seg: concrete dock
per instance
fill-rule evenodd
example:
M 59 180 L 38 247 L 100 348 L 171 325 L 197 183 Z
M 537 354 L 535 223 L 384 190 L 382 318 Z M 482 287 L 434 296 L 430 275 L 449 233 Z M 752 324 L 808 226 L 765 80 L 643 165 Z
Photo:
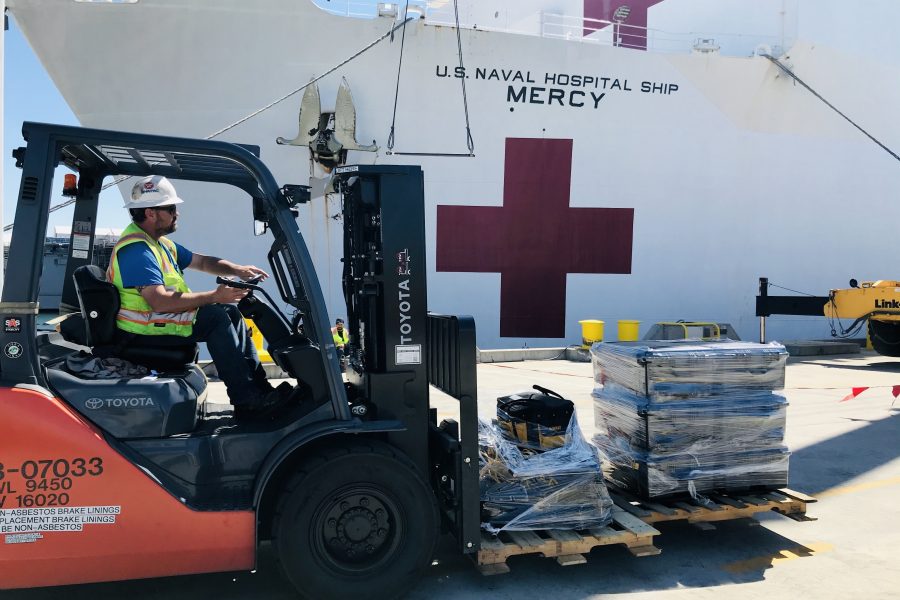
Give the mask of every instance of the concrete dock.
M 654 542 L 663 552 L 658 556 L 635 558 L 621 546 L 600 547 L 590 553 L 587 564 L 563 568 L 553 560 L 534 556 L 512 557 L 508 574 L 484 578 L 467 558 L 457 554 L 449 538 L 442 541 L 434 564 L 408 596 L 417 599 L 529 599 L 598 598 L 614 594 L 630 600 L 685 597 L 738 599 L 781 598 L 900 598 L 900 528 L 896 524 L 900 518 L 900 401 L 894 406 L 893 388 L 900 385 L 900 361 L 865 352 L 853 355 L 797 357 L 788 361 L 786 391 L 789 402 L 787 444 L 792 451 L 789 487 L 818 498 L 807 513 L 818 521 L 796 522 L 773 512 L 754 519 L 717 523 L 714 530 L 705 531 L 684 522 L 655 524 L 661 533 Z M 264 547 L 257 573 L 219 574 L 22 591 L 4 593 L 5 600 L 87 599 L 176 600 L 286 599 L 296 597 L 288 583 L 281 577 L 270 551 Z M 586 437 L 594 433 L 591 393 L 593 385 L 591 364 L 560 360 L 539 360 L 509 363 L 485 363 L 478 365 L 479 412 L 484 419 L 494 417 L 496 397 L 540 384 L 573 399 Z M 454 414 L 454 401 L 436 396 L 432 401 L 443 417 Z M 212 383 L 214 400 L 225 402 L 222 383 Z M 841 402 L 855 388 L 869 388 L 852 399 Z

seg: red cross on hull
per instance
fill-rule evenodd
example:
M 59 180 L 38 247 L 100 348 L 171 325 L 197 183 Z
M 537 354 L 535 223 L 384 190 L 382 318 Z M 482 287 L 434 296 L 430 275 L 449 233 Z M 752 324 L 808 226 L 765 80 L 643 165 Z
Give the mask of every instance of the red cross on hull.
M 437 206 L 437 247 L 436 266 L 438 272 L 501 272 L 500 337 L 565 338 L 566 274 L 571 273 L 609 273 L 626 274 L 631 272 L 633 225 L 633 209 L 613 208 L 573 208 L 569 206 L 573 144 L 571 139 L 527 139 L 511 138 L 506 140 L 504 202 L 502 207 Z

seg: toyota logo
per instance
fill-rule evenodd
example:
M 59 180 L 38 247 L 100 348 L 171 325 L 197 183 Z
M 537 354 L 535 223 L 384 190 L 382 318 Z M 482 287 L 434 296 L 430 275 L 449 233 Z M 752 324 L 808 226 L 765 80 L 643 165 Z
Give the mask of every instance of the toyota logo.
M 85 407 L 89 409 L 94 410 L 101 408 L 105 402 L 99 398 L 91 398 L 85 401 Z

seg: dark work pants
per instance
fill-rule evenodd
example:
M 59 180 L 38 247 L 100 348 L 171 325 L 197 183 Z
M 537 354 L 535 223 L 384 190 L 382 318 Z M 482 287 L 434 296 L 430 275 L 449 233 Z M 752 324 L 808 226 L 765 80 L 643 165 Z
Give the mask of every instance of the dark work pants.
M 216 367 L 220 379 L 225 383 L 231 403 L 235 405 L 252 402 L 259 396 L 258 391 L 265 381 L 265 373 L 245 324 L 237 306 L 228 304 L 211 304 L 199 308 L 190 339 L 195 342 L 205 342 Z

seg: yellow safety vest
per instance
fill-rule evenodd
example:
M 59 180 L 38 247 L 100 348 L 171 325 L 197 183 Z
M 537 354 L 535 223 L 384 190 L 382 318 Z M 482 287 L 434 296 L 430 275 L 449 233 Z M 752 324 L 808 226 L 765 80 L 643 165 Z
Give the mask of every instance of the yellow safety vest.
M 338 346 L 348 344 L 349 338 L 346 328 L 342 330 L 343 337 L 339 334 L 336 327 L 332 327 L 332 331 L 334 344 Z
M 135 288 L 125 288 L 122 283 L 117 253 L 122 248 L 130 244 L 141 242 L 146 243 L 154 254 L 163 275 L 163 284 L 166 290 L 186 293 L 190 290 L 177 266 L 177 250 L 175 244 L 165 237 L 155 240 L 133 222 L 125 230 L 113 249 L 107 277 L 117 288 L 120 294 L 121 303 L 117 318 L 117 327 L 127 332 L 143 335 L 165 335 L 190 336 L 196 315 L 196 310 L 177 313 L 156 313 Z

